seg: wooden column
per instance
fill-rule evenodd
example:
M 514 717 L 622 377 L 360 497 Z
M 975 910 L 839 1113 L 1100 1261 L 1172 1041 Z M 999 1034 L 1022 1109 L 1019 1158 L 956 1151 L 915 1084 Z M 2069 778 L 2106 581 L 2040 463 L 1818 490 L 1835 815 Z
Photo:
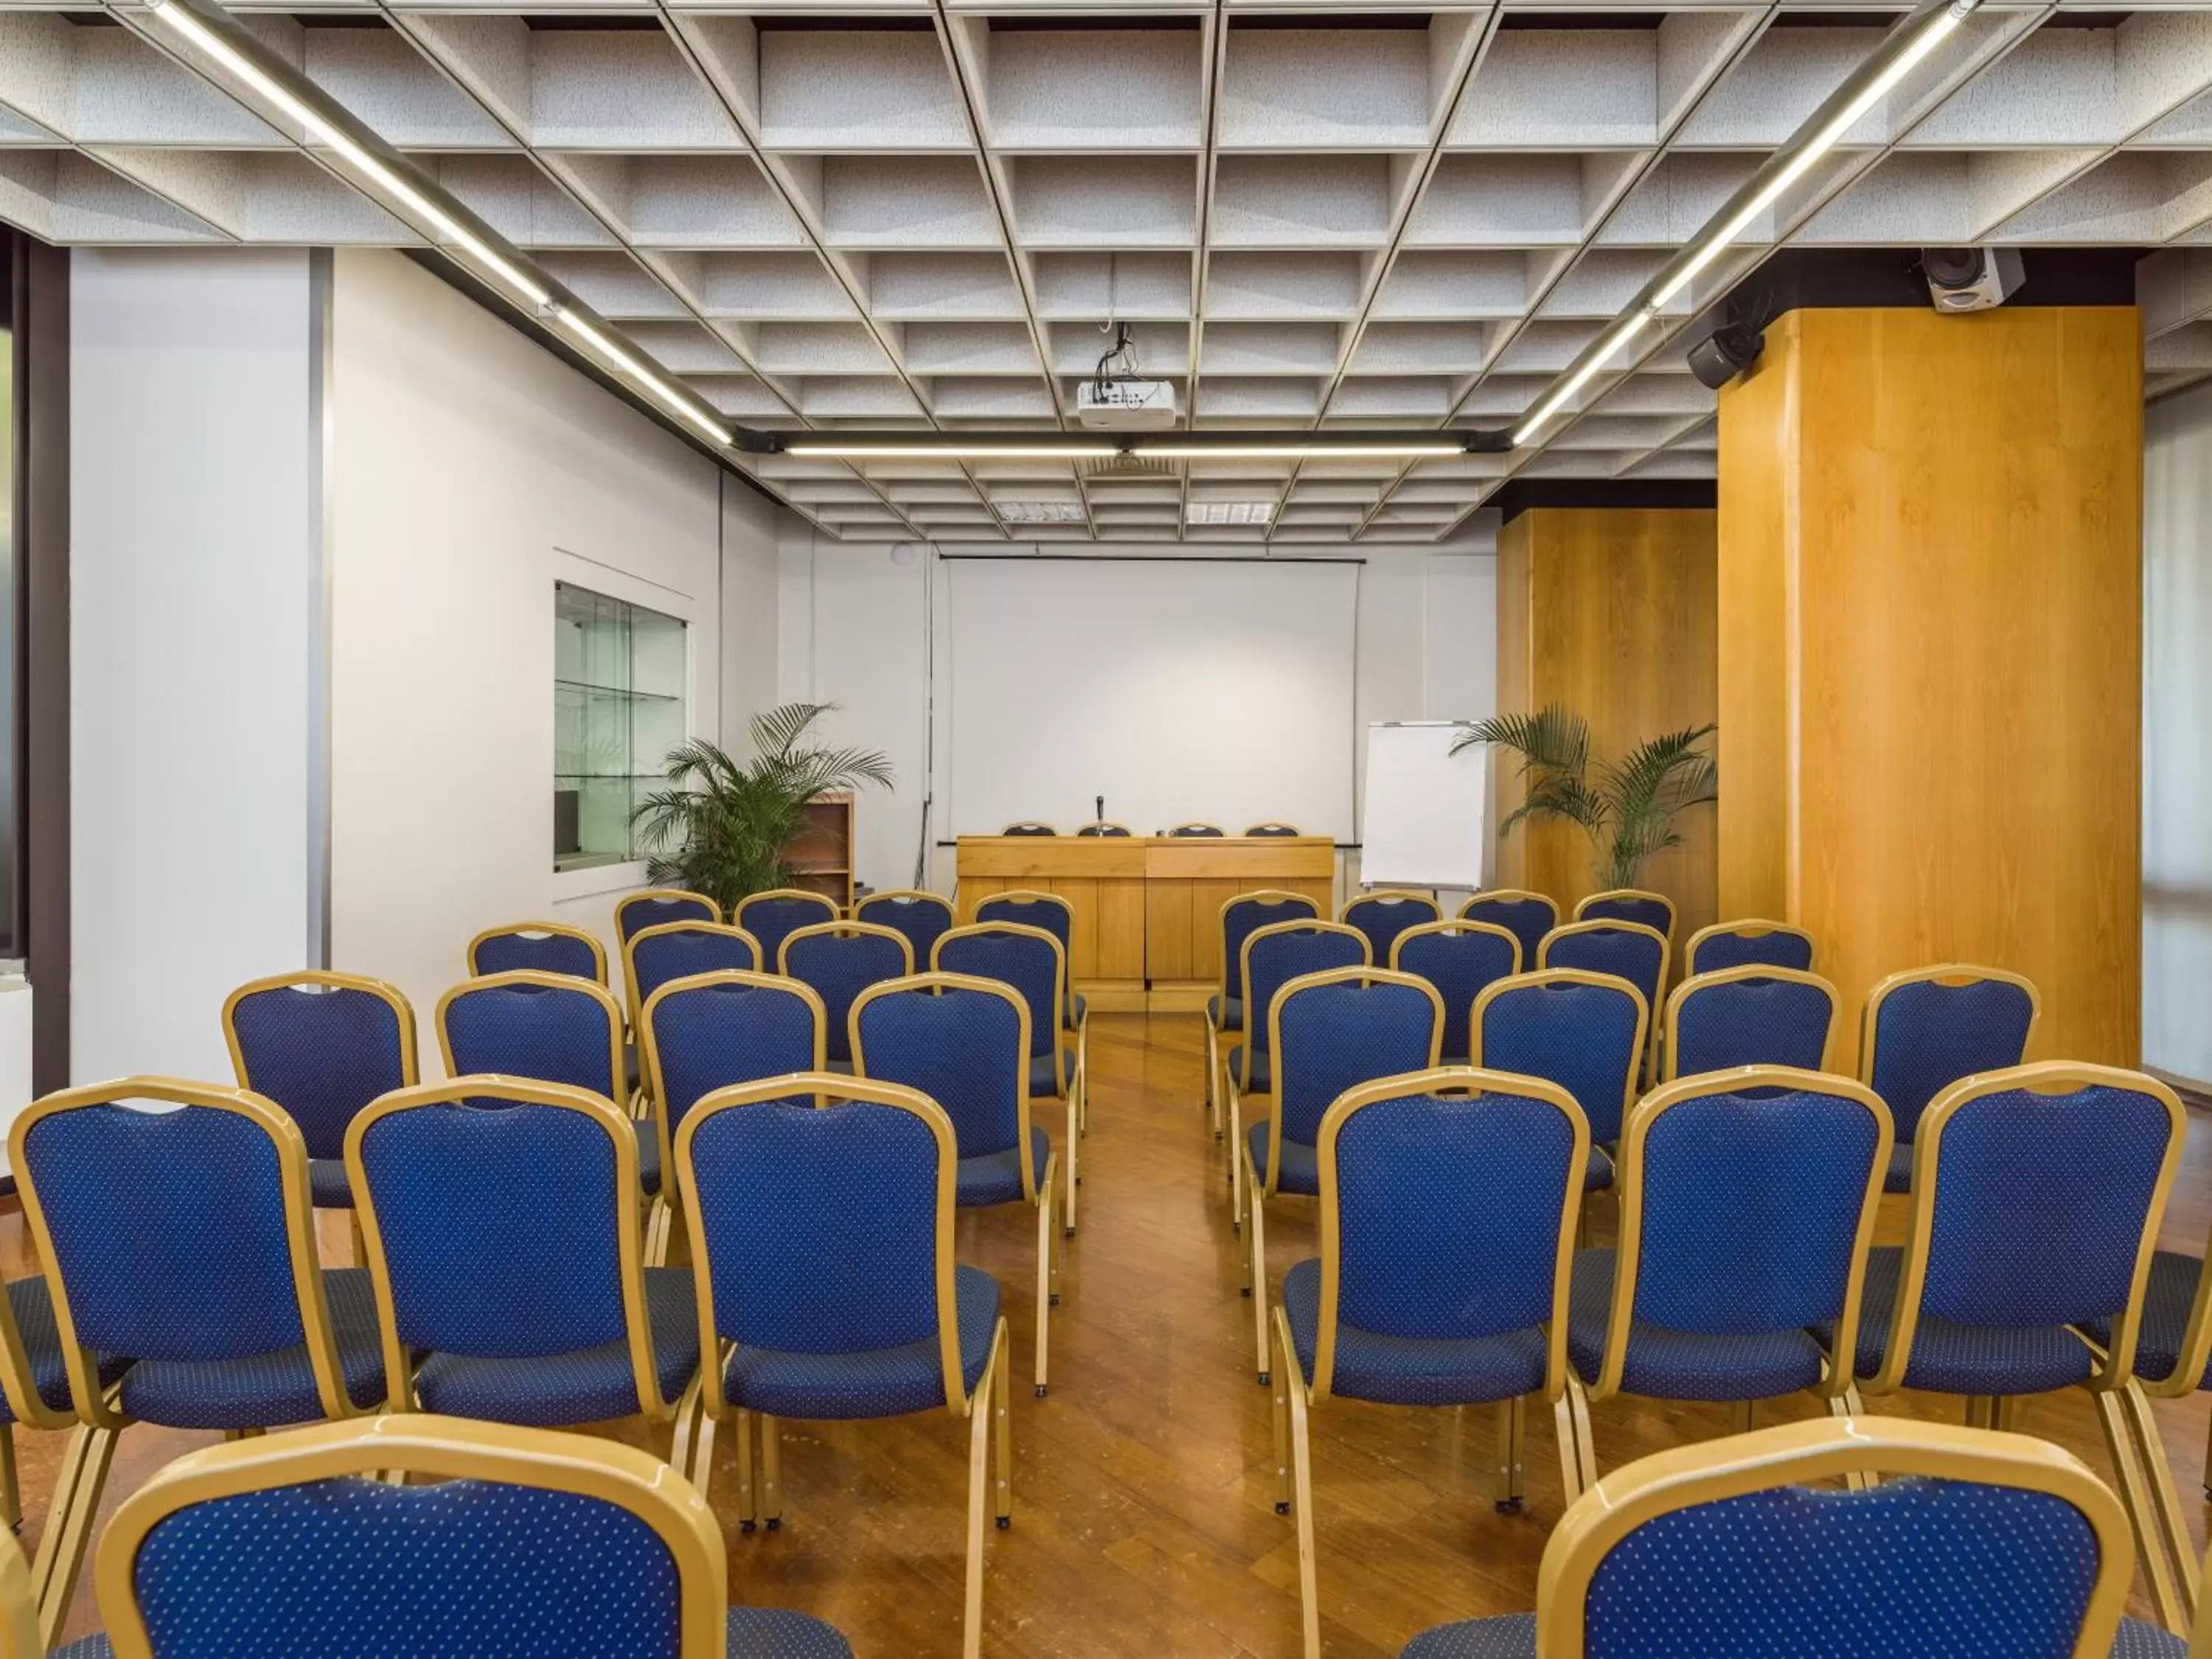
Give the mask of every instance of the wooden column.
M 1719 899 L 1723 915 L 1783 918 L 1814 933 L 1820 969 L 1839 985 L 1853 1030 L 1868 988 L 1884 973 L 1948 960 L 1984 963 L 2029 975 L 2044 996 L 2036 1056 L 2134 1064 L 2139 1050 L 2142 337 L 2132 307 L 2012 307 L 1964 318 L 1917 309 L 1800 309 L 1768 327 L 1763 360 L 1720 395 Z
M 1499 708 L 1519 713 L 1559 703 L 1589 720 L 1599 755 L 1612 759 L 1640 740 L 1712 721 L 1716 717 L 1716 514 L 1711 509 L 1539 506 L 1513 517 L 1500 531 L 1498 584 Z M 1585 834 L 1566 823 L 1527 821 L 1498 848 L 1497 884 L 1547 893 L 1566 911 L 1599 884 Z M 1673 898 L 1678 908 L 1677 943 L 1715 917 L 1716 860 L 1712 809 L 1695 806 L 1680 820 L 1685 843 L 1650 860 L 1639 883 Z M 1498 758 L 1495 787 L 1503 816 L 1522 799 L 1513 760 Z

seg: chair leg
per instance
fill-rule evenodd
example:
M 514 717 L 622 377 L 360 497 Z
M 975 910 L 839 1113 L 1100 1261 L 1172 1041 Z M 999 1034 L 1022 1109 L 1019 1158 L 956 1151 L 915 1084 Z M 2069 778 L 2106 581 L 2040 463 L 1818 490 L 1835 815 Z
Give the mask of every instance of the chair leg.
M 1848 1385 L 1842 1395 L 1827 1396 L 1826 1402 L 1830 1416 L 1846 1420 L 1864 1415 L 1865 1408 L 1855 1384 Z M 1845 1475 L 1846 1489 L 1855 1492 L 1862 1492 L 1878 1483 L 1878 1477 L 1868 1471 L 1854 1471 Z
M 348 1214 L 352 1265 L 358 1268 L 368 1267 L 367 1248 L 365 1235 L 360 1218 L 358 1208 L 348 1210 Z
M 1232 1228 L 1241 1227 L 1244 1218 L 1244 1189 L 1243 1176 L 1246 1151 L 1241 1121 L 1242 1097 L 1232 1080 L 1228 1085 L 1230 1135 L 1229 1158 L 1232 1206 Z
M 989 1477 L 988 1461 L 992 1436 L 992 1411 L 988 1397 L 999 1387 L 995 1371 L 1005 1364 L 1006 1324 L 1001 1319 L 980 1387 L 969 1402 L 970 1435 L 963 1654 L 964 1659 L 980 1659 L 981 1635 L 982 1560 L 985 1536 L 986 1484 Z
M 647 1213 L 644 1249 L 644 1264 L 652 1267 L 665 1267 L 670 1252 L 672 1231 L 672 1209 L 665 1194 L 656 1194 Z
M 1088 1134 L 1088 1013 L 1079 1024 L 1077 1033 L 1076 1085 L 1078 1097 L 1078 1126 L 1079 1133 Z
M 1310 1440 L 1309 1401 L 1304 1379 L 1287 1361 L 1285 1368 L 1291 1372 L 1286 1390 L 1291 1448 L 1292 1498 L 1299 1575 L 1304 1659 L 1320 1659 L 1321 1647 L 1317 1599 L 1316 1549 L 1312 1506 L 1311 1451 Z
M 759 1413 L 761 1504 L 763 1525 L 770 1532 L 781 1528 L 780 1456 L 780 1426 L 778 1419 L 768 1413 Z
M 2010 1395 L 1993 1396 L 1990 1402 L 1990 1426 L 1994 1430 L 2009 1431 L 2014 1428 L 2017 1414 L 2018 1397 Z
M 1555 1404 L 1555 1419 L 1566 1500 L 1570 1504 L 1595 1484 L 1597 1477 L 1595 1453 L 1586 1392 L 1578 1377 L 1570 1372 L 1564 1390 Z
M 2200 1558 L 2188 1532 L 2160 1432 L 2148 1399 L 2138 1383 L 2130 1380 L 2119 1393 L 2123 1421 L 2132 1431 L 2133 1442 L 2146 1477 L 2153 1517 L 2174 1578 L 2185 1629 L 2193 1629 L 2202 1594 Z
M 1526 1399 L 1522 1396 L 1515 1396 L 1496 1402 L 1497 1464 L 1493 1497 L 1495 1508 L 1502 1513 L 1520 1510 L 1525 1498 L 1524 1451 Z
M 741 1498 L 740 1530 L 748 1534 L 757 1531 L 759 1509 L 759 1495 L 754 1455 L 755 1429 L 752 1412 L 741 1408 L 736 1412 L 734 1420 L 737 1437 L 736 1457 Z
M 1263 1198 L 1256 1176 L 1248 1167 L 1247 1176 L 1251 1182 L 1251 1212 L 1246 1230 L 1247 1274 L 1255 1316 L 1255 1370 L 1258 1382 L 1264 1387 L 1269 1381 L 1267 1346 L 1267 1267 L 1264 1230 Z
M 19 1530 L 21 1523 L 21 1505 L 18 1466 L 11 1425 L 0 1424 L 0 1516 L 10 1530 Z
M 698 1425 L 704 1419 L 703 1374 L 696 1373 L 678 1401 L 673 1413 L 668 1464 L 678 1472 L 690 1477 L 695 1459 Z
M 1064 1189 L 1065 1219 L 1064 1229 L 1066 1235 L 1072 1237 L 1076 1231 L 1076 1190 L 1078 1181 L 1076 1171 L 1076 1143 L 1080 1135 L 1077 1093 L 1072 1091 L 1067 1102 L 1066 1140 L 1068 1154 Z
M 73 1430 L 49 1506 L 47 1522 L 31 1571 L 43 1645 L 52 1647 L 70 1607 L 120 1431 L 82 1424 Z
M 1205 1073 L 1202 1097 L 1202 1108 L 1209 1123 L 1218 1135 L 1218 1103 L 1216 1091 L 1220 1060 L 1219 1033 L 1210 1013 L 1204 1019 L 1206 1037 Z
M 2206 1450 L 2206 1459 L 2203 1483 L 2205 1498 L 2208 1504 L 2212 1504 L 2212 1431 L 2209 1431 Z
M 1293 1355 L 1282 1351 L 1279 1329 L 1276 1336 L 1278 1351 L 1272 1370 L 1271 1427 L 1275 1468 L 1275 1509 L 1278 1515 L 1287 1515 L 1291 1509 L 1291 1490 L 1288 1445 L 1288 1391 L 1291 1378 L 1296 1372 Z
M 1036 1328 L 1033 1381 L 1036 1397 L 1046 1397 L 1048 1382 L 1048 1344 L 1049 1310 L 1054 1297 L 1052 1287 L 1054 1276 L 1053 1255 L 1054 1244 L 1053 1219 L 1052 1184 L 1056 1156 L 1048 1158 L 1045 1182 L 1037 1194 L 1038 1225 L 1036 1296 Z
M 1755 1402 L 1748 1400 L 1730 1402 L 1730 1432 L 1735 1434 L 1747 1433 L 1753 1428 L 1755 1420 Z
M 1012 1527 L 1011 1362 L 1007 1361 L 998 1366 L 993 1394 L 993 1413 L 995 1443 L 996 1521 L 1000 1530 Z
M 2127 1511 L 2138 1555 L 2158 1621 L 2168 1630 L 2186 1636 L 2190 1630 L 2172 1563 L 2162 1544 L 2149 1484 L 2157 1479 L 2155 1472 L 2143 1469 L 2124 1407 L 2115 1390 L 2094 1394 L 2098 1413 L 2118 1480 L 2121 1498 Z

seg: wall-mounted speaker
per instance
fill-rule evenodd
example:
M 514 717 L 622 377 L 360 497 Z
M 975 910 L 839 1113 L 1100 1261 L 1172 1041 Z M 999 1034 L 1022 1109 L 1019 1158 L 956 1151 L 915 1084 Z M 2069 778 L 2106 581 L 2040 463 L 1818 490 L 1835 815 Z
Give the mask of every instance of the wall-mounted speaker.
M 1934 305 L 1940 312 L 1968 313 L 1999 307 L 2021 287 L 2024 264 L 2020 251 L 2008 247 L 1923 248 L 1920 264 Z
M 1693 375 L 1705 386 L 1717 391 L 1755 362 L 1765 345 L 1762 331 L 1738 320 L 1723 323 L 1710 336 L 1689 348 L 1686 357 Z

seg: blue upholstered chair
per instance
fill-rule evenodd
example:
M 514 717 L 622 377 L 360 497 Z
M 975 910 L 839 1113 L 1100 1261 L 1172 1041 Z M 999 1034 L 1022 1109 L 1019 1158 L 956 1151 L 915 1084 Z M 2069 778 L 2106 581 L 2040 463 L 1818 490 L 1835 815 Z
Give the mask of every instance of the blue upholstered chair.
M 1444 1019 L 1442 997 L 1426 980 L 1383 969 L 1354 966 L 1302 975 L 1285 982 L 1270 1004 L 1268 1052 L 1273 1058 L 1273 1085 L 1266 1097 L 1267 1114 L 1238 1135 L 1235 1146 L 1250 1198 L 1249 1224 L 1244 1228 L 1244 1287 L 1254 1305 L 1255 1367 L 1261 1385 L 1268 1382 L 1267 1269 L 1264 1220 L 1266 1200 L 1278 1194 L 1318 1196 L 1317 1144 L 1322 1122 L 1332 1104 L 1346 1091 L 1381 1078 L 1436 1070 Z
M 1437 989 L 1446 1016 L 1441 1047 L 1441 1064 L 1468 1065 L 1471 1050 L 1471 1014 L 1475 1000 L 1489 985 L 1521 972 L 1520 943 L 1511 932 L 1492 922 L 1440 920 L 1408 929 L 1396 939 L 1386 960 L 1393 969 L 1421 976 Z
M 632 934 L 624 943 L 625 981 L 629 1000 L 629 1016 L 633 1031 L 640 1031 L 644 1005 L 660 987 L 678 979 L 720 971 L 759 972 L 775 966 L 762 961 L 757 941 L 735 926 L 693 920 L 659 923 Z
M 1814 947 L 1811 934 L 1801 927 L 1759 919 L 1711 924 L 1692 934 L 1686 949 L 1686 974 L 1692 976 L 1729 968 L 1760 964 L 1809 972 L 1814 969 Z
M 1221 826 L 1209 823 L 1192 822 L 1176 825 L 1165 832 L 1170 838 L 1224 838 L 1226 832 Z
M 1074 833 L 1077 837 L 1099 838 L 1128 838 L 1133 833 L 1127 826 L 1114 823 L 1100 821 L 1087 823 L 1079 828 Z
M 1840 1000 L 1832 982 L 1810 972 L 1754 965 L 1711 971 L 1686 980 L 1671 993 L 1667 1005 L 1662 1078 L 1666 1079 L 1749 1065 L 1780 1065 L 1808 1071 L 1826 1070 Z
M 1965 1395 L 1969 1424 L 2007 1428 L 2017 1397 L 2077 1386 L 2090 1392 L 2118 1470 L 2154 1606 L 2169 1626 L 2182 1629 L 2193 1609 L 2197 1562 L 2185 1535 L 2178 1558 L 2165 1534 L 2169 1516 L 2179 1516 L 2169 1468 L 2134 1371 L 2137 1337 L 2156 1238 L 2185 1134 L 2185 1113 L 2171 1088 L 2140 1073 L 2069 1062 L 2044 1062 L 1968 1077 L 1940 1092 L 1920 1118 L 1907 1243 L 1872 1253 L 1855 1352 L 1861 1383 L 1870 1397 L 1905 1389 Z
M 2212 1385 L 2212 1274 L 2205 1273 L 2202 1257 L 2160 1249 L 2154 1253 L 2147 1277 L 2135 1350 L 2134 1373 L 2143 1394 L 2154 1399 L 2179 1399 Z M 2081 1328 L 2100 1347 L 2110 1348 L 2113 1321 L 2098 1318 Z M 2204 1492 L 2212 1503 L 2212 1449 L 2209 1449 Z
M 1646 1039 L 1655 1049 L 1664 1011 L 1669 950 L 1667 936 L 1644 923 L 1607 918 L 1574 921 L 1553 930 L 1540 945 L 1535 965 L 1539 968 L 1570 968 L 1611 975 L 1629 981 L 1644 998 L 1650 1024 Z
M 605 949 L 595 936 L 583 930 L 557 923 L 531 921 L 487 929 L 471 939 L 465 955 L 470 977 L 483 977 L 511 971 L 528 970 L 578 977 L 607 985 L 609 978 Z
M 1342 968 L 1370 966 L 1366 936 L 1343 924 L 1314 920 L 1270 923 L 1247 933 L 1241 948 L 1241 965 L 1236 979 L 1245 988 L 1244 1012 L 1247 1030 L 1224 1068 L 1230 1119 L 1230 1171 L 1233 1225 L 1242 1227 L 1246 1206 L 1243 1184 L 1245 1133 L 1244 1098 L 1272 1095 L 1273 1086 L 1269 1015 L 1278 993 L 1291 981 L 1307 974 Z
M 1285 823 L 1269 821 L 1249 826 L 1243 832 L 1245 838 L 1299 838 L 1303 833 L 1297 827 Z
M 978 900 L 974 915 L 975 924 L 1003 923 L 1035 927 L 1048 933 L 1060 943 L 1062 958 L 1060 1030 L 1072 1046 L 1068 1082 L 1079 1128 L 1087 1127 L 1087 1001 L 1073 990 L 1075 957 L 1073 908 L 1070 901 L 1058 894 L 1039 890 L 1007 890 Z M 1071 1145 L 1067 1163 L 1072 1178 L 1076 1168 L 1076 1148 Z
M 1894 1659 L 1907 1653 L 1967 1659 L 2180 1659 L 2179 1640 L 2122 1619 L 2133 1567 L 2125 1519 L 2110 1491 L 2068 1452 L 2035 1439 L 1913 1421 L 1860 1416 L 1799 1422 L 1649 1456 L 1611 1474 L 1571 1507 L 1544 1549 L 1537 1612 L 1441 1626 L 1413 1638 L 1401 1659 Z
M 852 911 L 854 919 L 891 928 L 903 934 L 911 945 L 917 971 L 927 967 L 936 939 L 955 925 L 955 914 L 951 902 L 940 894 L 920 890 L 887 890 L 869 894 L 856 902 Z
M 1009 824 L 1001 831 L 1002 836 L 1019 838 L 1054 837 L 1059 833 L 1054 826 L 1037 821 L 1022 821 Z
M 730 921 L 753 935 L 759 946 L 764 969 L 776 972 L 784 939 L 800 928 L 837 921 L 839 906 L 825 895 L 800 889 L 774 889 L 740 898 L 731 912 Z
M 681 889 L 645 889 L 629 893 L 615 904 L 614 917 L 617 941 L 625 947 L 637 934 L 649 928 L 680 921 L 691 921 L 719 926 L 724 919 L 719 904 L 713 898 Z
M 795 1612 L 727 1606 L 726 1544 L 707 1503 L 655 1456 L 604 1440 L 421 1413 L 325 1425 L 192 1453 L 166 1467 L 123 1504 L 100 1545 L 100 1600 L 118 1651 L 155 1655 L 408 1655 L 412 1659 L 536 1659 L 554 1654 L 635 1659 L 850 1659 L 850 1649 L 833 1627 Z M 105 1640 L 65 1650 L 66 1659 L 107 1659 Z
M 763 1509 L 772 1528 L 780 1516 L 779 1419 L 852 1420 L 942 1410 L 969 1423 L 970 1445 L 963 1659 L 980 1655 L 987 1453 L 996 1440 L 995 1510 L 1001 1528 L 1011 1523 L 1009 1370 L 999 1285 L 989 1274 L 956 1263 L 952 1254 L 959 1159 L 951 1122 L 943 1109 L 917 1091 L 870 1079 L 815 1073 L 715 1091 L 686 1116 L 677 1140 L 677 1168 L 699 1282 L 702 1350 L 723 1358 L 705 1369 L 708 1421 L 735 1421 L 747 1516 Z M 761 1492 L 754 1495 L 747 1419 L 759 1416 Z
M 413 1085 L 419 1078 L 414 1013 L 402 993 L 381 981 L 319 970 L 305 970 L 250 981 L 230 994 L 222 1010 L 224 1031 L 238 1085 L 275 1103 L 297 1123 L 309 1153 L 311 1190 L 316 1207 L 351 1208 L 352 1199 L 343 1162 L 345 1132 L 354 1115 L 383 1093 Z
M 839 921 L 801 928 L 786 937 L 777 966 L 781 974 L 813 988 L 824 1004 L 827 1070 L 847 1071 L 853 1066 L 849 1018 L 857 998 L 871 987 L 914 974 L 916 965 L 912 946 L 906 935 L 894 929 L 863 922 Z
M 952 1123 L 958 1158 L 956 1199 L 959 1208 L 991 1207 L 1021 1201 L 1035 1207 L 1038 1224 L 1034 1386 L 1040 1398 L 1048 1389 L 1049 1310 L 1057 1298 L 1058 1265 L 1054 1251 L 1053 1198 L 1058 1159 L 1045 1128 L 1032 1123 L 1029 1091 L 1030 1012 L 1020 994 L 1003 981 L 948 973 L 933 973 L 868 988 L 851 1012 L 851 1045 L 860 1076 L 915 1090 L 938 1104 Z
M 1495 981 L 1477 996 L 1469 1024 L 1470 1064 L 1480 1068 L 1540 1078 L 1565 1088 L 1584 1114 L 1592 1143 L 1585 1173 L 1586 1191 L 1610 1188 L 1615 1182 L 1610 1149 L 1619 1141 L 1626 1114 L 1635 1100 L 1638 1060 L 1644 1049 L 1648 1013 L 1635 986 L 1614 975 L 1553 968 Z
M 1369 939 L 1371 962 L 1378 965 L 1389 963 L 1394 945 L 1401 934 L 1415 927 L 1441 920 L 1443 912 L 1434 898 L 1426 893 L 1380 888 L 1351 898 L 1340 907 L 1337 920 L 1359 930 Z
M 2021 1064 L 2040 1014 L 2040 996 L 2030 980 L 2002 970 L 1954 963 L 1887 975 L 1872 988 L 1863 1015 L 1859 1073 L 1890 1106 L 1899 1134 L 1887 1190 L 1899 1194 L 1910 1188 L 1918 1122 L 1932 1100 L 1953 1082 L 1979 1073 L 2004 1069 Z
M 1810 1389 L 1839 1415 L 1855 1406 L 1850 1361 L 1833 1364 L 1813 1331 L 1830 1325 L 1847 1334 L 1837 1351 L 1847 1355 L 1860 1320 L 1862 1288 L 1891 1137 L 1887 1110 L 1869 1088 L 1850 1079 L 1778 1066 L 1748 1066 L 1662 1085 L 1639 1101 L 1627 1116 L 1620 1147 L 1619 1248 L 1577 1251 L 1567 1346 L 1576 1375 L 1568 1386 L 1581 1479 L 1569 1496 L 1595 1480 L 1596 1460 L 1584 1401 L 1622 1395 L 1733 1403 L 1738 1428 L 1749 1428 L 1753 1402 Z
M 1517 1507 L 1522 1497 L 1522 1449 L 1524 1404 L 1533 1395 L 1559 1403 L 1566 1383 L 1567 1291 L 1588 1129 L 1571 1097 L 1553 1084 L 1455 1066 L 1379 1079 L 1345 1091 L 1322 1116 L 1315 1146 L 1322 1216 L 1321 1254 L 1289 1269 L 1273 1325 L 1274 1440 L 1278 1510 L 1297 1513 L 1304 1654 L 1320 1655 L 1309 1414 L 1333 1398 L 1421 1407 L 1497 1406 L 1498 1442 L 1494 1500 L 1500 1510 Z
M 343 1416 L 375 1407 L 385 1397 L 374 1289 L 364 1268 L 322 1269 L 317 1262 L 308 1154 L 292 1119 L 257 1095 L 170 1079 L 140 1077 L 51 1094 L 26 1107 L 10 1127 L 9 1152 L 32 1239 L 47 1267 L 52 1334 L 75 1418 L 102 1433 L 76 1437 L 58 1481 L 49 1527 L 65 1515 L 79 1521 L 74 1540 L 55 1534 L 56 1560 L 41 1542 L 42 1606 L 61 1616 L 119 1431 L 138 1419 L 168 1428 L 242 1431 Z M 52 1399 L 36 1295 L 9 1286 L 9 1299 L 32 1364 L 40 1402 Z M 10 1408 L 27 1417 L 31 1398 L 9 1398 Z
M 1543 938 L 1560 924 L 1559 904 L 1547 895 L 1523 890 L 1494 889 L 1474 893 L 1461 906 L 1459 919 L 1487 921 L 1507 928 L 1521 944 L 1521 967 L 1524 972 L 1535 968 Z
M 1588 895 L 1576 903 L 1572 915 L 1573 922 L 1607 921 L 1636 922 L 1658 932 L 1672 948 L 1677 912 L 1674 901 L 1662 894 L 1647 890 L 1623 888 Z
M 637 1126 L 610 1101 L 592 1091 L 506 1077 L 466 1076 L 386 1096 L 356 1118 L 346 1144 L 380 1308 L 387 1398 L 394 1407 L 551 1429 L 639 1416 L 656 1424 L 695 1404 L 700 1349 L 692 1272 L 643 1267 Z M 675 1464 L 684 1468 L 692 1420 L 678 1420 Z
M 1321 917 L 1320 905 L 1310 896 L 1288 891 L 1264 890 L 1235 896 L 1220 905 L 1218 915 L 1220 978 L 1215 994 L 1206 1005 L 1207 1051 L 1205 1104 L 1217 1139 L 1223 1133 L 1223 1105 L 1226 1091 L 1224 1068 L 1227 1051 L 1241 1042 L 1244 1028 L 1244 988 L 1242 976 L 1243 942 L 1255 930 L 1279 922 Z

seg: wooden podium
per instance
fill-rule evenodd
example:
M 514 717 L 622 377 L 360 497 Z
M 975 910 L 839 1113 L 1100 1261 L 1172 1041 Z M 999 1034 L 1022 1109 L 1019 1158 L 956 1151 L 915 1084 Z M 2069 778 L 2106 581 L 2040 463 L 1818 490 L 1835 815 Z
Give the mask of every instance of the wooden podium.
M 981 899 L 1015 888 L 1054 892 L 1068 899 L 1074 911 L 1070 970 L 1074 988 L 1101 1012 L 1198 1012 L 1217 988 L 1221 968 L 1218 915 L 1221 904 L 1240 893 L 1273 888 L 1312 896 L 1323 915 L 1331 914 L 1334 887 L 1334 846 L 1329 838 L 1024 837 L 969 836 L 957 842 L 959 919 L 970 922 Z

